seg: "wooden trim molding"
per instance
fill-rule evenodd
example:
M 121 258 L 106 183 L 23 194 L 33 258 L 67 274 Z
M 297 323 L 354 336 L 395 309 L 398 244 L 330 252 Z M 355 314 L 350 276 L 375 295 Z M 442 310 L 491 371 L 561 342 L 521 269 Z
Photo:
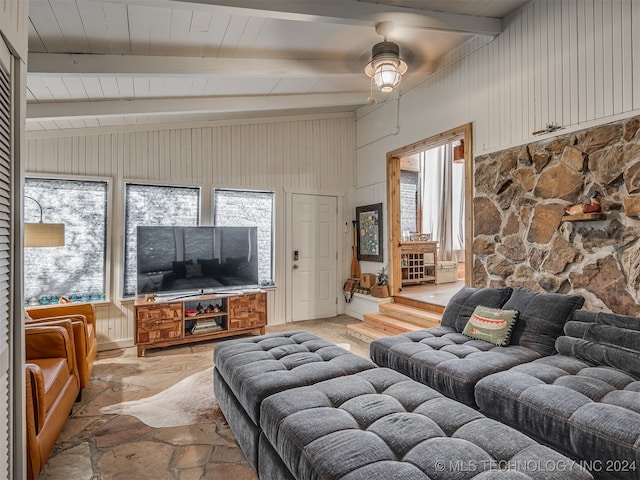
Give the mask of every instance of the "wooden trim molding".
M 387 153 L 387 213 L 389 221 L 388 225 L 388 247 L 390 268 L 388 269 L 392 295 L 397 295 L 401 287 L 400 242 L 401 238 L 400 191 L 400 184 L 401 164 L 404 158 L 414 155 L 422 151 L 460 140 L 464 139 L 465 191 L 465 284 L 472 285 L 473 271 L 473 254 L 472 250 L 473 234 L 473 189 L 474 185 L 473 172 L 473 139 L 472 124 L 468 123 Z

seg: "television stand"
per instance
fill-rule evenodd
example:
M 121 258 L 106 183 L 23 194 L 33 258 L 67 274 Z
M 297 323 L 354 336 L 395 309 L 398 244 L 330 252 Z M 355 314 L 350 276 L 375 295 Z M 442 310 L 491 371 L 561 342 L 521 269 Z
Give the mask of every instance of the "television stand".
M 253 332 L 264 334 L 267 321 L 267 307 L 266 292 L 261 290 L 248 293 L 241 292 L 221 294 L 221 293 L 185 296 L 169 298 L 157 298 L 153 301 L 148 301 L 142 296 L 136 298 L 134 305 L 134 315 L 135 339 L 138 356 L 143 356 L 146 348 L 164 347 L 220 338 Z

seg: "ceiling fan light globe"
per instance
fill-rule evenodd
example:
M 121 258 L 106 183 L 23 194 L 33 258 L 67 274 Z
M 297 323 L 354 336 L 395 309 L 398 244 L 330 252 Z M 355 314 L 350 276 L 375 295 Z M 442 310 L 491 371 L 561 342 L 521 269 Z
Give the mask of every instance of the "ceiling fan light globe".
M 401 79 L 401 75 L 397 70 L 394 64 L 385 62 L 378 65 L 375 69 L 373 76 L 373 81 L 382 93 L 389 93 L 400 84 Z

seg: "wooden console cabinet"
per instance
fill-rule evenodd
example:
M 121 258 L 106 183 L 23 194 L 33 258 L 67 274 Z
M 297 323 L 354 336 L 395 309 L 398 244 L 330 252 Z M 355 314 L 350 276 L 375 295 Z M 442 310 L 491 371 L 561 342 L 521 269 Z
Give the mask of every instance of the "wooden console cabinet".
M 432 281 L 435 283 L 436 279 L 437 259 L 437 241 L 409 241 L 400 243 L 401 251 L 401 260 L 402 286 L 423 283 Z
M 146 348 L 163 347 L 219 338 L 255 331 L 264 334 L 267 321 L 267 308 L 266 291 L 257 293 L 205 295 L 169 300 L 156 299 L 152 302 L 147 302 L 144 297 L 137 298 L 134 304 L 135 326 L 135 339 L 138 356 L 142 356 Z M 184 312 L 196 310 L 199 305 L 206 311 L 188 315 Z

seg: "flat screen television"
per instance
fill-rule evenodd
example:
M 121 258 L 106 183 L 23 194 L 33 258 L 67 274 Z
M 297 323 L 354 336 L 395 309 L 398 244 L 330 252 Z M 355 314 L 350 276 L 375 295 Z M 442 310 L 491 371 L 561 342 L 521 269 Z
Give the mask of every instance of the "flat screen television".
M 167 226 L 138 226 L 137 231 L 137 294 L 165 294 L 214 293 L 218 291 L 227 291 L 258 287 L 257 227 Z

